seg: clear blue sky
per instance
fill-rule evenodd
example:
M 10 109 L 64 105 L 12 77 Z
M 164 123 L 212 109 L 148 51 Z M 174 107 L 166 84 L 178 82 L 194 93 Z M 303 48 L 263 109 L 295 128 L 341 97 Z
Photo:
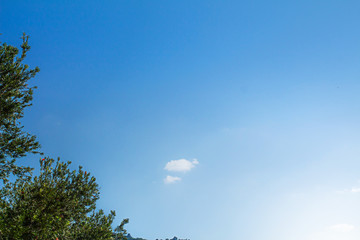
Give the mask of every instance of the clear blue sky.
M 122 218 L 131 218 L 127 228 L 132 235 L 151 240 L 176 236 L 193 240 L 243 239 L 250 240 L 354 240 L 360 238 L 360 30 L 360 1 L 341 0 L 265 1 L 127 0 L 86 1 L 0 0 L 0 40 L 18 46 L 22 32 L 29 34 L 32 49 L 26 61 L 32 66 L 39 66 L 41 71 L 33 82 L 37 87 L 33 106 L 27 113 L 24 123 L 29 131 L 37 135 L 47 155 L 73 161 L 74 166 L 81 165 L 96 176 L 101 188 L 101 199 L 97 207 L 117 211 L 118 224 Z M 36 166 L 37 157 L 30 157 L 26 162 Z

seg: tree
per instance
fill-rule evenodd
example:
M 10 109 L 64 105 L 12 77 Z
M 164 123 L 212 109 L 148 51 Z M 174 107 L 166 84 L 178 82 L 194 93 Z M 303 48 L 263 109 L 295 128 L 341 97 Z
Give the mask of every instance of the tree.
M 28 81 L 32 78 L 39 72 L 39 68 L 29 69 L 29 65 L 22 64 L 30 48 L 28 41 L 29 37 L 23 34 L 22 39 L 21 54 L 18 48 L 4 43 L 0 46 L 0 179 L 6 182 L 10 174 L 18 176 L 22 176 L 31 170 L 27 167 L 20 167 L 16 165 L 16 159 L 26 156 L 29 153 L 36 153 L 40 146 L 35 136 L 24 131 L 20 121 L 24 114 L 24 109 L 32 104 L 34 86 L 33 88 L 28 85 Z
M 126 219 L 117 227 L 115 233 L 112 229 L 112 225 L 115 215 L 114 211 L 107 215 L 101 210 L 96 210 L 96 202 L 99 198 L 99 189 L 94 177 L 80 167 L 77 171 L 68 169 L 71 162 L 64 163 L 59 160 L 55 161 L 50 158 L 45 158 L 40 161 L 40 174 L 28 180 L 19 177 L 14 183 L 8 182 L 4 188 L 0 191 L 0 239 L 3 240 L 37 239 L 41 240 L 54 239 L 89 240 L 105 240 L 112 239 L 121 240 L 126 239 L 124 225 L 129 221 Z
M 40 162 L 40 172 L 38 176 L 34 176 L 31 168 L 17 165 L 16 160 L 30 153 L 38 153 L 40 146 L 35 136 L 25 132 L 20 121 L 24 115 L 24 109 L 31 105 L 34 87 L 29 87 L 28 81 L 39 72 L 39 68 L 30 69 L 23 62 L 30 47 L 27 42 L 29 37 L 24 34 L 22 38 L 21 54 L 18 48 L 10 46 L 5 43 L 0 46 L 0 178 L 3 182 L 0 191 L 0 240 L 26 240 L 30 239 L 47 240 L 51 239 L 62 240 L 90 240 L 94 239 L 105 240 L 109 239 L 116 240 L 126 239 L 124 225 L 129 222 L 126 218 L 113 232 L 112 226 L 115 216 L 114 211 L 107 215 L 101 210 L 96 210 L 96 202 L 99 198 L 99 188 L 95 178 L 81 168 L 76 171 L 69 168 L 71 162 L 63 162 L 49 158 L 43 158 Z M 8 180 L 11 174 L 15 175 L 15 180 L 11 182 Z

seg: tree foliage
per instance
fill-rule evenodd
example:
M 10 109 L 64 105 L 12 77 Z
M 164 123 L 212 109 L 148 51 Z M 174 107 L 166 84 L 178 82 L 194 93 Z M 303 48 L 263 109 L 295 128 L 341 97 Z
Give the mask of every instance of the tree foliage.
M 102 240 L 113 239 L 125 239 L 124 235 L 126 232 L 123 227 L 128 220 L 124 220 L 122 224 L 117 229 L 116 234 L 112 229 L 112 225 L 115 215 L 114 211 L 107 215 L 101 210 L 96 210 L 96 202 L 99 198 L 99 187 L 94 178 L 80 166 L 77 171 L 69 169 L 70 162 L 55 161 L 50 158 L 45 158 L 40 161 L 40 174 L 29 179 L 18 178 L 14 183 L 8 182 L 0 193 L 0 239 L 8 240 L 33 239 L 58 239 L 87 240 L 98 239 Z
M 18 48 L 4 43 L 0 47 L 0 179 L 6 182 L 10 174 L 14 174 L 20 176 L 30 171 L 28 167 L 20 167 L 16 165 L 16 159 L 26 156 L 29 153 L 36 153 L 40 146 L 35 136 L 28 133 L 23 130 L 23 126 L 20 121 L 24 114 L 24 109 L 31 105 L 33 97 L 33 91 L 35 87 L 30 87 L 27 82 L 39 72 L 39 68 L 30 69 L 28 65 L 24 64 L 23 62 L 30 48 L 28 44 L 28 37 L 24 34 L 22 37 L 21 54 Z
M 25 132 L 20 121 L 24 115 L 24 109 L 31 105 L 34 87 L 29 87 L 28 82 L 39 71 L 38 67 L 31 69 L 23 62 L 30 48 L 28 44 L 28 37 L 24 34 L 22 38 L 21 53 L 18 48 L 3 43 L 0 47 L 0 178 L 3 182 L 0 191 L 0 240 L 26 240 L 30 239 L 47 240 L 91 240 L 95 239 L 102 240 L 121 240 L 126 239 L 124 225 L 129 222 L 126 218 L 113 232 L 112 226 L 115 216 L 114 210 L 107 215 L 101 210 L 96 210 L 96 202 L 99 198 L 99 187 L 94 177 L 80 167 L 76 170 L 70 170 L 70 162 L 63 162 L 49 158 L 43 158 L 40 162 L 40 173 L 34 177 L 31 168 L 17 165 L 16 160 L 30 153 L 38 153 L 40 146 L 35 136 Z M 10 182 L 8 177 L 13 173 L 15 180 Z

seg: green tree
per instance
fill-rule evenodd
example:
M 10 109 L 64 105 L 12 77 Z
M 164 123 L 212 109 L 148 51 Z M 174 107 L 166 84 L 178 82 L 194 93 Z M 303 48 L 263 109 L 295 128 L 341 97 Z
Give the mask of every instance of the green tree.
M 23 62 L 30 47 L 28 43 L 28 37 L 24 34 L 22 38 L 21 53 L 18 48 L 3 43 L 0 47 L 0 178 L 3 182 L 0 191 L 0 240 L 28 240 L 32 239 L 47 240 L 53 239 L 82 240 L 97 239 L 101 240 L 112 239 L 121 240 L 125 239 L 126 231 L 123 226 L 129 221 L 125 219 L 113 232 L 112 226 L 115 216 L 114 211 L 107 215 L 101 210 L 96 210 L 96 202 L 99 198 L 99 188 L 94 177 L 80 168 L 76 171 L 69 168 L 70 162 L 65 163 L 48 158 L 43 158 L 40 162 L 40 172 L 38 176 L 33 176 L 31 168 L 17 165 L 16 160 L 30 153 L 38 153 L 40 146 L 35 137 L 23 130 L 23 126 L 20 121 L 24 115 L 24 109 L 31 105 L 34 87 L 29 87 L 28 81 L 39 72 L 39 68 L 30 69 Z M 8 180 L 11 174 L 15 175 L 15 180 L 11 182 Z
M 65 163 L 48 158 L 45 158 L 40 161 L 40 174 L 28 180 L 19 177 L 14 183 L 8 182 L 0 193 L 0 240 L 14 240 L 35 239 L 46 240 L 51 239 L 94 240 L 92 239 L 103 240 L 114 239 L 121 240 L 126 239 L 125 236 L 124 224 L 128 223 L 128 219 L 123 220 L 122 224 L 117 227 L 115 231 L 111 230 L 115 215 L 114 211 L 107 215 L 104 214 L 103 210 L 96 210 L 96 202 L 99 198 L 99 188 L 94 177 L 80 167 L 77 171 L 69 169 L 70 162 Z
M 0 179 L 6 182 L 10 174 L 18 176 L 22 176 L 30 171 L 30 168 L 17 166 L 16 161 L 18 158 L 26 156 L 29 153 L 36 153 L 40 146 L 35 136 L 28 133 L 23 130 L 23 126 L 20 121 L 24 114 L 24 109 L 31 105 L 33 97 L 33 91 L 35 87 L 30 87 L 27 82 L 39 72 L 39 68 L 30 69 L 28 65 L 24 64 L 23 62 L 30 48 L 28 44 L 28 36 L 22 35 L 21 54 L 18 48 L 4 43 L 0 47 Z

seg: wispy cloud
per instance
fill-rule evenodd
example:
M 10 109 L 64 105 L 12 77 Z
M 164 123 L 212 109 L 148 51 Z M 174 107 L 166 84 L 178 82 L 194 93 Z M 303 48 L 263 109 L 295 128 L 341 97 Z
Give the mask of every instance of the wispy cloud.
M 355 194 L 356 193 L 360 193 L 360 187 L 354 187 L 350 189 L 346 189 L 338 191 L 337 192 L 337 193 L 342 194 L 347 193 L 351 193 Z
M 343 232 L 341 233 L 349 232 L 355 229 L 355 226 L 350 224 L 335 224 L 337 225 L 333 225 L 328 228 L 331 230 L 337 232 Z
M 175 183 L 181 181 L 181 178 L 179 177 L 172 176 L 168 175 L 164 180 L 165 185 L 166 184 L 170 184 Z
M 359 193 L 360 192 L 360 188 L 352 188 L 350 191 L 350 192 L 355 193 Z
M 325 228 L 320 231 L 315 232 L 311 234 L 306 237 L 302 239 L 306 240 L 356 240 L 360 237 L 358 229 L 353 225 L 351 224 L 343 223 L 341 224 L 337 224 L 329 226 Z
M 192 159 L 194 160 L 190 161 L 186 159 L 181 159 L 177 160 L 172 160 L 167 163 L 164 169 L 168 171 L 177 172 L 187 172 L 194 168 L 199 163 L 197 159 Z

